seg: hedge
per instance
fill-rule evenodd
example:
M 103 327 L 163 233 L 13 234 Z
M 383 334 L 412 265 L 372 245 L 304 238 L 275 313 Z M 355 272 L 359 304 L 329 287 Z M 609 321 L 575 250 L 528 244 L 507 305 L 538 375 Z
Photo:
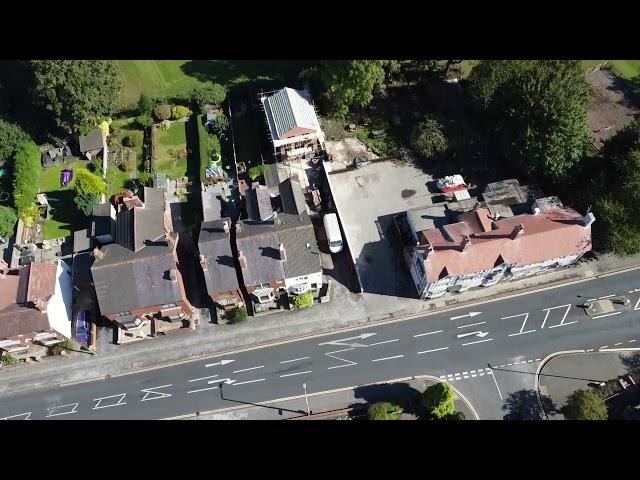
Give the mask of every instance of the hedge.
M 20 218 L 24 219 L 32 216 L 36 214 L 35 198 L 38 191 L 38 187 L 41 170 L 41 155 L 39 150 L 35 143 L 31 142 L 27 142 L 18 148 L 15 158 L 15 174 L 13 184 L 14 194 L 13 192 L 14 204 Z

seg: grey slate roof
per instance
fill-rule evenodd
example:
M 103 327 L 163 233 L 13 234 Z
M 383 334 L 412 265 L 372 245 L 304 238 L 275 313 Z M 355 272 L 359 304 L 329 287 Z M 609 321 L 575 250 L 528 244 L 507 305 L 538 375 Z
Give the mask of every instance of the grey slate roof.
M 217 191 L 207 191 L 203 190 L 201 193 L 202 206 L 203 210 L 203 218 L 205 222 L 207 222 L 220 219 L 222 211 L 222 202 L 218 195 Z
M 224 233 L 223 226 L 225 221 L 230 222 L 230 218 L 225 218 L 219 220 L 202 223 L 198 244 L 200 254 L 204 256 L 209 268 L 204 273 L 207 290 L 210 295 L 229 291 L 239 288 L 237 274 L 235 267 L 235 260 L 231 248 L 230 237 L 229 233 Z
M 269 97 L 262 97 L 262 101 L 270 131 L 273 140 L 278 140 L 295 128 L 302 128 L 314 131 L 320 130 L 318 119 L 314 109 L 311 103 L 311 98 L 307 90 L 296 90 L 289 88 L 284 88 Z
M 73 252 L 76 253 L 82 252 L 91 249 L 91 243 L 92 239 L 89 229 L 83 229 L 74 232 L 73 241 Z
M 236 244 L 239 252 L 243 254 L 246 259 L 247 266 L 242 271 L 245 284 L 249 286 L 273 281 L 284 280 L 285 276 L 283 265 L 279 257 L 279 240 L 272 222 L 266 223 L 257 223 L 241 219 L 236 225 Z
M 111 225 L 113 221 L 111 217 L 111 203 L 104 203 L 95 205 L 92 212 L 91 235 L 92 237 L 103 235 L 112 234 L 112 229 Z
M 252 184 L 251 189 L 247 190 L 245 194 L 246 200 L 247 211 L 249 219 L 255 221 L 265 221 L 272 217 L 273 213 L 271 202 L 271 198 L 267 188 L 266 187 L 256 182 Z
M 103 134 L 102 130 L 98 128 L 87 135 L 79 137 L 79 144 L 80 152 L 84 153 L 89 151 L 103 149 Z
M 170 279 L 170 270 L 177 269 L 172 249 L 166 241 L 160 241 L 153 245 L 149 245 L 138 252 L 134 252 L 117 244 L 111 244 L 102 248 L 103 258 L 96 258 L 91 269 L 93 279 L 101 313 L 105 315 L 153 306 L 174 303 L 183 299 L 178 284 Z
M 164 189 L 158 188 L 144 187 L 142 199 L 146 208 L 151 209 L 160 209 L 164 210 L 165 202 Z
M 294 175 L 280 183 L 279 188 L 283 211 L 286 213 L 297 215 L 307 212 L 306 203 L 299 180 L 297 175 Z
M 275 227 L 279 241 L 284 247 L 287 259 L 284 263 L 284 267 L 286 278 L 296 277 L 318 272 L 322 270 L 318 248 L 313 226 L 308 214 L 296 215 L 285 214 L 279 214 L 275 222 Z
M 123 208 L 117 213 L 116 224 L 116 242 L 126 248 L 136 251 L 144 247 L 145 242 L 154 241 L 164 236 L 164 195 L 163 190 L 154 188 L 145 187 L 144 194 L 147 200 L 144 204 L 144 207 L 134 207 L 129 210 Z

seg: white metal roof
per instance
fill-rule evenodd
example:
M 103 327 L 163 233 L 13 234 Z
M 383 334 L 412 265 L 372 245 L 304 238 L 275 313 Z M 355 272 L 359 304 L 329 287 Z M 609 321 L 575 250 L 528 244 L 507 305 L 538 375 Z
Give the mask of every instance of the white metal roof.
M 312 130 L 315 132 L 320 131 L 320 127 L 316 113 L 311 103 L 311 98 L 307 90 L 297 90 L 286 87 L 270 96 L 261 98 L 266 114 L 271 135 L 274 140 L 279 140 L 284 135 L 295 128 L 303 128 Z

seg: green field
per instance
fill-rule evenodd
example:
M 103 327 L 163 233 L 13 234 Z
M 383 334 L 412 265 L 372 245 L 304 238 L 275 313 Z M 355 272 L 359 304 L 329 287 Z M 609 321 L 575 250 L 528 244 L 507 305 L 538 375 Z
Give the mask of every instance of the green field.
M 169 129 L 164 131 L 159 129 L 156 132 L 156 171 L 160 173 L 164 173 L 168 178 L 173 179 L 181 178 L 187 175 L 187 160 L 177 160 L 175 153 L 179 148 L 186 148 L 186 135 L 185 122 L 174 122 Z M 172 155 L 171 151 L 175 152 Z
M 640 76 L 640 60 L 583 60 L 582 63 L 585 71 L 599 64 L 602 64 L 610 61 L 616 69 L 625 77 L 628 79 L 638 79 Z
M 117 60 L 124 79 L 124 88 L 120 101 L 121 105 L 129 105 L 137 101 L 141 93 L 151 96 L 174 96 L 188 91 L 209 82 L 222 84 L 228 88 L 239 85 L 264 80 L 296 78 L 299 70 L 314 62 L 304 61 L 228 60 Z

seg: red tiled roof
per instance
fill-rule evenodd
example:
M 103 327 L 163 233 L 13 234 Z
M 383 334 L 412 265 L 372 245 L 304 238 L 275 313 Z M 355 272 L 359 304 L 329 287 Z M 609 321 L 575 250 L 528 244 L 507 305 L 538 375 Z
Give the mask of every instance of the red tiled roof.
M 568 207 L 558 207 L 538 214 L 527 214 L 491 221 L 488 210 L 480 209 L 459 215 L 459 223 L 444 226 L 451 239 L 447 239 L 439 229 L 432 229 L 422 232 L 422 236 L 433 246 L 434 252 L 430 253 L 425 261 L 428 282 L 437 281 L 445 267 L 451 276 L 456 276 L 488 270 L 494 268 L 500 255 L 508 264 L 525 265 L 585 252 L 591 250 L 591 226 L 583 227 L 581 223 L 583 216 Z M 516 225 L 523 225 L 524 233 L 512 239 L 512 234 Z M 471 244 L 462 249 L 465 234 L 469 236 Z M 492 230 L 486 228 L 496 227 Z

